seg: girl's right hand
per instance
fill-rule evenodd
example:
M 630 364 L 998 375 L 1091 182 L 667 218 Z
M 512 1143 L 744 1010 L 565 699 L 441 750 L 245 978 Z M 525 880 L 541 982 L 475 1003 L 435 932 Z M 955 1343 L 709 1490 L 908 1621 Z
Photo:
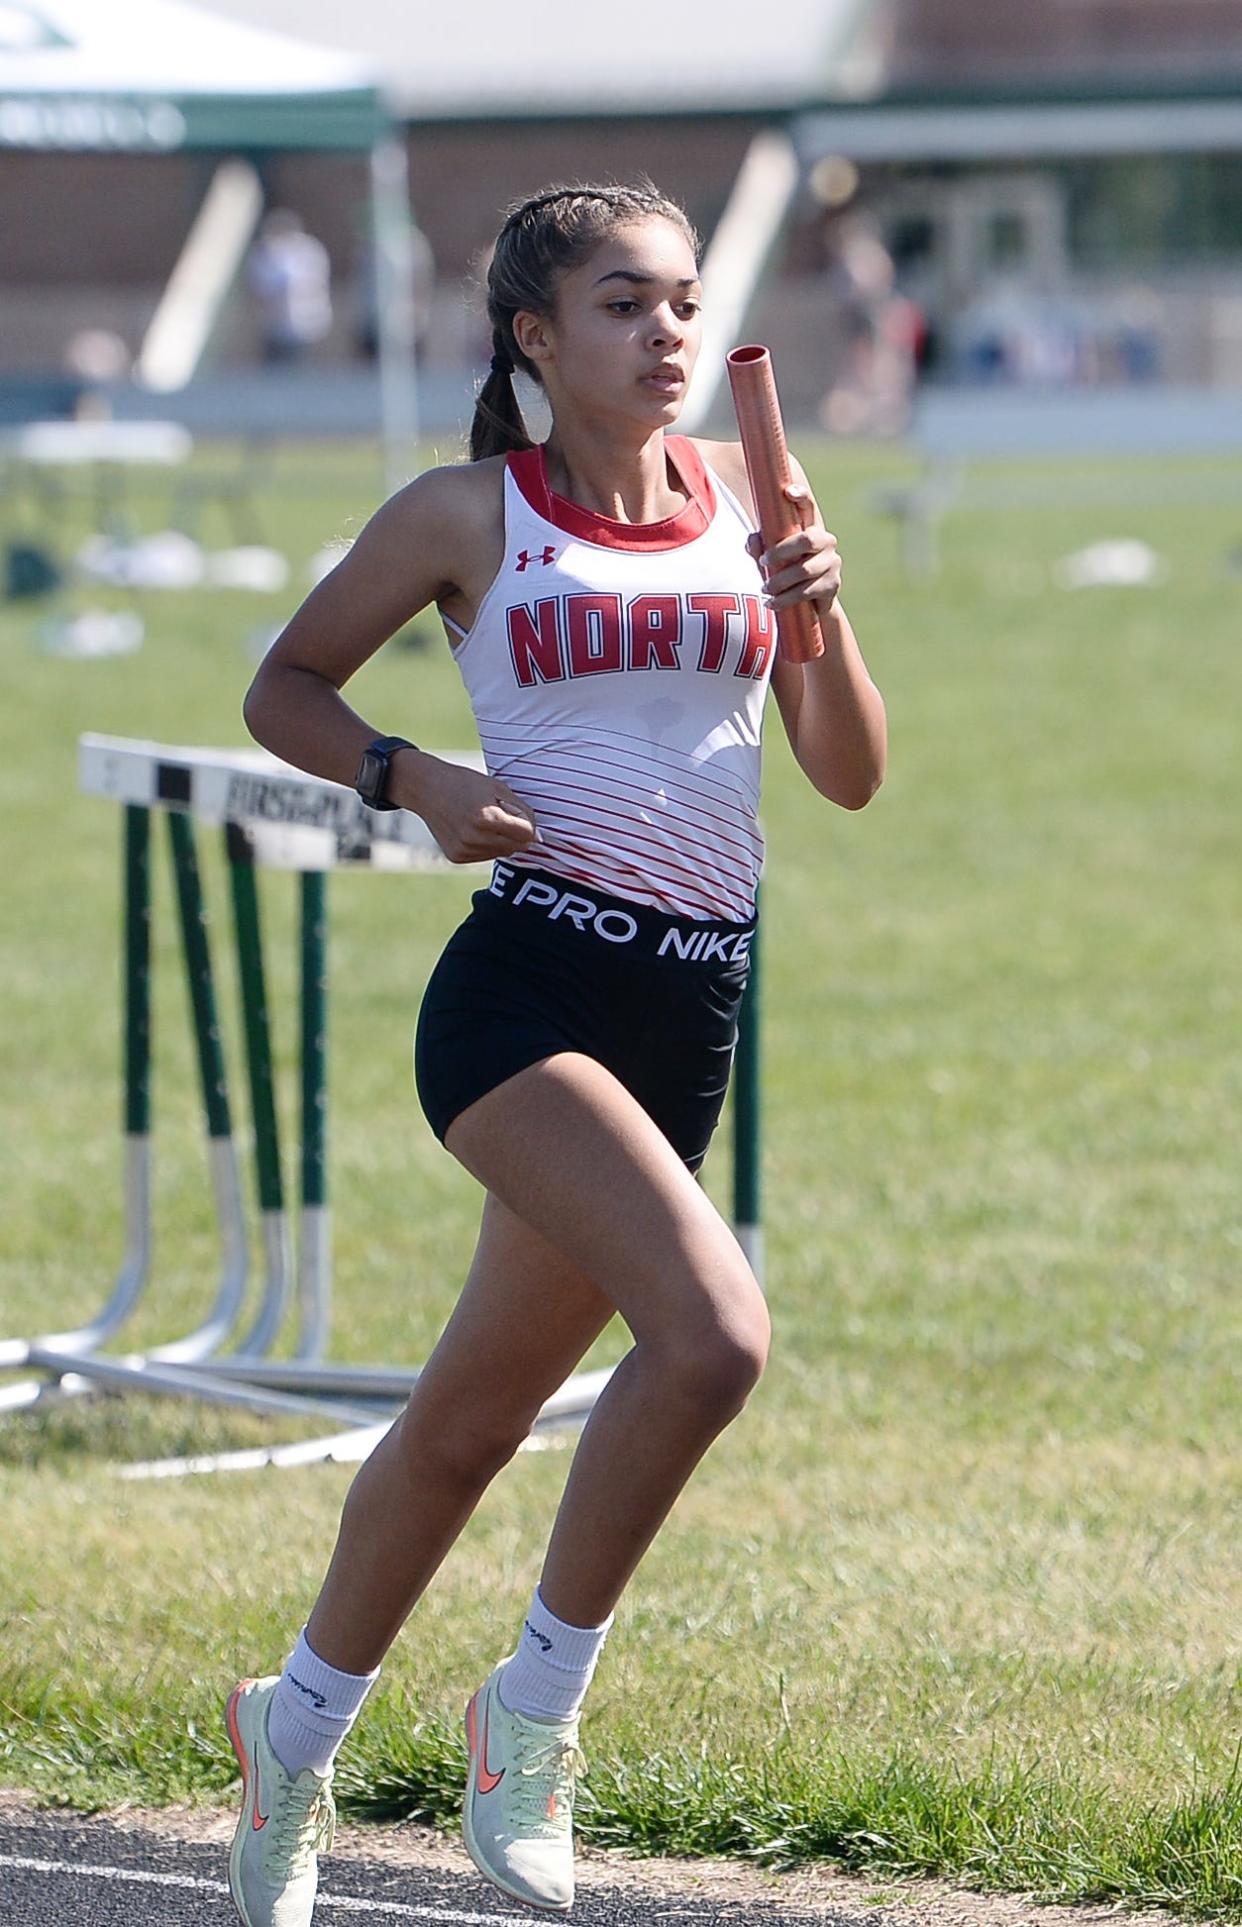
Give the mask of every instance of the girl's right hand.
M 394 754 L 390 767 L 389 795 L 392 801 L 422 817 L 449 862 L 462 864 L 500 858 L 535 841 L 539 831 L 532 811 L 509 787 L 497 778 L 419 751 L 403 749 Z

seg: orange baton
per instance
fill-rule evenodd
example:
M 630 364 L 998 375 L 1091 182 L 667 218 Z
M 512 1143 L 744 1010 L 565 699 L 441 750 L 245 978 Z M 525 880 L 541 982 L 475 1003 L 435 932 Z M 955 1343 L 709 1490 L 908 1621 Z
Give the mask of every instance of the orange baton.
M 726 359 L 741 440 L 765 551 L 799 531 L 802 525 L 795 507 L 783 491 L 793 480 L 769 349 L 759 345 L 744 345 L 731 350 Z M 823 653 L 824 642 L 817 614 L 809 604 L 803 603 L 776 612 L 780 647 L 787 660 L 808 662 Z

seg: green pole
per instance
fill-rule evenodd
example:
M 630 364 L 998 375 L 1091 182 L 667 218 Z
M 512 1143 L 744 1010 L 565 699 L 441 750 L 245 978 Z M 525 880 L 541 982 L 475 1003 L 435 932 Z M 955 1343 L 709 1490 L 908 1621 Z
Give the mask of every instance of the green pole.
M 281 1211 L 284 1201 L 274 1089 L 270 1029 L 253 850 L 249 837 L 237 825 L 226 826 L 226 844 L 233 901 L 239 975 L 255 1140 L 259 1203 L 262 1210 Z
M 142 805 L 125 806 L 125 894 L 124 1117 L 127 1136 L 146 1137 L 150 1129 L 151 1093 L 151 970 L 150 811 Z
M 300 1232 L 298 1259 L 299 1336 L 295 1358 L 302 1363 L 320 1363 L 327 1357 L 331 1309 L 331 1252 L 329 1215 L 326 1203 L 327 1055 L 327 964 L 326 875 L 312 870 L 301 875 L 301 1074 L 302 1130 Z
M 122 1018 L 125 1251 L 111 1296 L 98 1316 L 79 1328 L 42 1337 L 40 1343 L 52 1351 L 74 1354 L 92 1353 L 123 1326 L 145 1289 L 149 1272 L 151 1240 L 151 1143 L 151 935 L 150 812 L 146 806 L 127 804 L 123 821 L 123 949 Z M 30 1347 L 21 1344 L 12 1362 L 25 1364 Z
M 763 1272 L 761 1177 L 761 921 L 756 926 L 750 952 L 750 974 L 739 1017 L 734 1073 L 734 1229 L 747 1257 L 760 1280 Z
M 301 874 L 301 958 L 302 1206 L 316 1209 L 326 1203 L 326 1126 L 327 1104 L 326 1081 L 327 974 L 326 874 L 311 870 Z
M 187 813 L 171 809 L 168 818 L 183 947 L 195 1029 L 200 1080 L 209 1136 L 214 1140 L 229 1138 L 231 1131 L 226 1073 L 217 1010 L 207 930 L 206 912 L 199 873 L 192 821 Z

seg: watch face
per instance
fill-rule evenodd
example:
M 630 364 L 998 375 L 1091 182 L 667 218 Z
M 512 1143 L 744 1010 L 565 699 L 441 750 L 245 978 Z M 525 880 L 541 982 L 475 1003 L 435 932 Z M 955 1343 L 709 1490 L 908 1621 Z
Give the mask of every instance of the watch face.
M 411 747 L 402 737 L 377 738 L 362 754 L 354 787 L 365 803 L 375 810 L 392 810 L 400 807 L 387 799 L 385 793 L 388 785 L 391 757 L 398 748 Z
M 382 786 L 387 767 L 385 759 L 369 749 L 363 753 L 355 786 L 366 799 L 374 799 L 378 794 Z

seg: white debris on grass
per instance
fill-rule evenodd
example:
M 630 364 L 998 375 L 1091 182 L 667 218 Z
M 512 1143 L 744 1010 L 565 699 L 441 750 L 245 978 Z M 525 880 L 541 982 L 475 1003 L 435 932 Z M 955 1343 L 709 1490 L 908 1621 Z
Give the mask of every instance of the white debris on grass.
M 206 580 L 209 586 L 265 593 L 279 592 L 287 585 L 290 569 L 287 559 L 277 551 L 261 545 L 251 545 L 208 553 L 206 557 Z
M 1147 544 L 1136 538 L 1117 538 L 1099 541 L 1060 559 L 1053 567 L 1054 578 L 1060 587 L 1067 589 L 1098 587 L 1154 587 L 1162 585 L 1168 579 L 1169 569 L 1167 561 Z
M 101 533 L 91 536 L 76 555 L 76 570 L 89 581 L 132 590 L 185 591 L 203 587 L 271 593 L 284 589 L 291 573 L 287 559 L 276 550 L 258 544 L 208 552 L 184 532 L 169 529 L 124 543 Z
M 134 652 L 141 646 L 145 631 L 142 617 L 135 612 L 88 608 L 75 614 L 55 616 L 43 624 L 38 633 L 39 645 L 45 653 L 66 658 L 99 658 Z
M 102 533 L 92 534 L 75 556 L 77 571 L 89 580 L 114 587 L 183 590 L 200 587 L 204 576 L 203 549 L 190 537 L 176 530 L 166 530 L 125 543 Z

